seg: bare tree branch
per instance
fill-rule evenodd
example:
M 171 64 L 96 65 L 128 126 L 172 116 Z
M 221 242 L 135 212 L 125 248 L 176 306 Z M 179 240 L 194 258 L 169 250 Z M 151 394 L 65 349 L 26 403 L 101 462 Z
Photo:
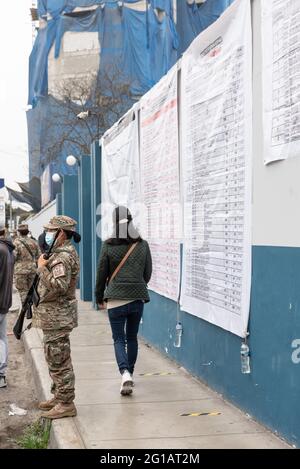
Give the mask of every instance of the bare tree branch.
M 55 95 L 58 97 L 52 99 L 48 115 L 44 117 L 42 125 L 45 138 L 44 146 L 45 150 L 42 156 L 44 165 L 59 160 L 65 146 L 70 144 L 77 154 L 89 153 L 91 143 L 100 139 L 104 132 L 108 129 L 131 107 L 133 102 L 130 91 L 130 82 L 116 65 L 106 66 L 106 71 L 101 73 L 99 77 L 77 77 L 63 80 L 56 85 Z M 80 113 L 83 118 L 77 118 Z

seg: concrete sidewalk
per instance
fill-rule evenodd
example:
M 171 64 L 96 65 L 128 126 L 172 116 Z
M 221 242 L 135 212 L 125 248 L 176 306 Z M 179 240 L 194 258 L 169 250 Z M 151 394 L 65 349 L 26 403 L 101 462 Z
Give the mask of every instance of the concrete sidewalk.
M 231 448 L 290 448 L 286 443 L 239 411 L 171 361 L 141 341 L 138 361 L 135 376 L 135 386 L 133 395 L 124 397 L 119 394 L 120 378 L 115 360 L 110 328 L 106 312 L 95 312 L 89 303 L 79 302 L 79 327 L 71 334 L 72 356 L 76 378 L 76 403 L 78 414 L 76 418 L 67 418 L 53 421 L 50 443 L 51 448 L 98 448 L 112 449 L 116 448 L 145 449 L 166 448 L 170 449 Z M 50 398 L 50 380 L 44 359 L 42 344 L 42 332 L 34 329 L 24 334 L 25 348 L 32 365 L 39 397 L 41 399 Z M 196 416 L 181 416 L 190 413 L 212 414 Z

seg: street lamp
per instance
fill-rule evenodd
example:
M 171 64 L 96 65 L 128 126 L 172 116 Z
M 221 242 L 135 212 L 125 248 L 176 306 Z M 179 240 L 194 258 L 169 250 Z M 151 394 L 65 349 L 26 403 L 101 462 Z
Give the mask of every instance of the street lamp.
M 56 183 L 61 182 L 63 181 L 62 176 L 60 174 L 56 173 L 55 172 L 52 176 L 52 181 Z
M 80 167 L 80 161 L 78 157 L 71 155 L 69 155 L 66 159 L 66 164 L 67 162 L 68 166 L 72 167 L 76 165 L 77 163 Z
M 10 193 L 9 197 L 10 203 L 10 230 L 12 230 L 13 229 L 12 224 L 12 215 L 13 217 L 12 212 L 12 197 Z

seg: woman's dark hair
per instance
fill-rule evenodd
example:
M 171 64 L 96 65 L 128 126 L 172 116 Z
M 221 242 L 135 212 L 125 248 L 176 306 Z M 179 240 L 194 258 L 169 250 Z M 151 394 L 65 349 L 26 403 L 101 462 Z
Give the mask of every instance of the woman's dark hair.
M 130 244 L 133 242 L 138 242 L 143 241 L 138 231 L 134 226 L 132 216 L 128 208 L 123 206 L 119 206 L 114 209 L 113 216 L 113 233 L 111 237 L 107 241 L 108 244 L 116 245 L 125 244 Z
M 72 237 L 75 243 L 79 243 L 81 240 L 81 235 L 79 233 L 72 231 L 67 230 L 63 230 L 67 237 L 67 239 L 72 239 Z
M 29 232 L 29 230 L 27 229 L 20 229 L 22 230 L 18 230 L 21 235 L 23 236 L 27 236 Z

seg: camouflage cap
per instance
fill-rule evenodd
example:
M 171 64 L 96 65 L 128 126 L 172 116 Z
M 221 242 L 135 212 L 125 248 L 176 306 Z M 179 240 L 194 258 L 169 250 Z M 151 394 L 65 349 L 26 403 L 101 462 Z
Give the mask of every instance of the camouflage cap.
M 48 224 L 44 225 L 45 230 L 46 229 L 62 229 L 70 231 L 75 231 L 75 229 L 77 222 L 73 219 L 70 217 L 62 215 L 58 215 L 51 218 Z
M 22 224 L 19 224 L 17 229 L 18 231 L 21 230 L 28 230 L 28 224 L 24 223 L 20 223 Z

